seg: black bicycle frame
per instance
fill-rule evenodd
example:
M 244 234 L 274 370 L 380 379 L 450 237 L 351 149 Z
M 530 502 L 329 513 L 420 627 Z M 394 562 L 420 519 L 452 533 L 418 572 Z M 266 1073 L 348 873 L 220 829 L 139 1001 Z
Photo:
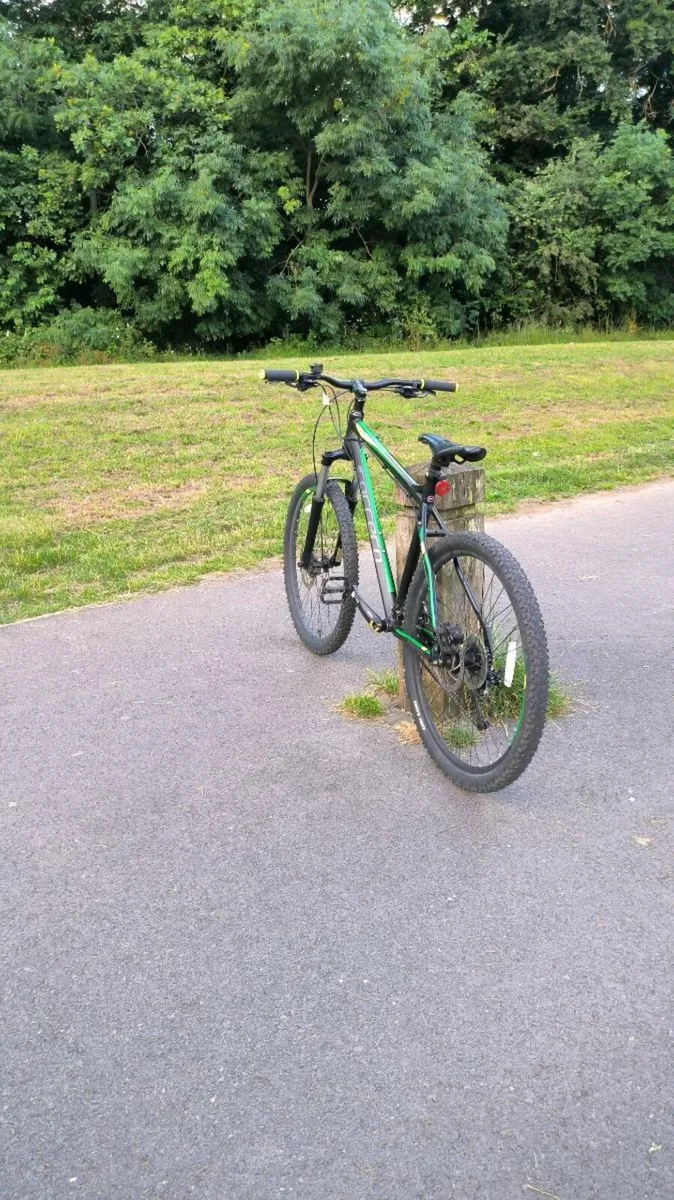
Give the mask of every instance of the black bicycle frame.
M 360 610 L 372 628 L 380 632 L 386 631 L 412 643 L 425 654 L 430 654 L 431 641 L 437 625 L 437 606 L 435 581 L 428 555 L 427 541 L 429 516 L 436 520 L 438 533 L 449 533 L 435 509 L 432 495 L 427 495 L 428 488 L 418 484 L 366 424 L 363 418 L 364 397 L 360 397 L 350 417 L 342 449 L 324 453 L 310 514 L 305 542 L 299 564 L 306 568 L 311 560 L 325 496 L 330 468 L 337 460 L 350 460 L 353 464 L 355 476 L 362 501 L 384 612 L 383 616 L 375 612 L 354 586 L 351 592 Z M 366 448 L 376 457 L 384 469 L 412 500 L 417 512 L 417 519 L 398 589 L 395 583 L 377 506 L 367 461 Z M 401 628 L 406 598 L 421 555 L 428 582 L 429 644 L 425 645 Z M 347 500 L 355 508 L 355 496 L 347 490 Z M 349 489 L 353 486 L 350 480 L 346 482 Z

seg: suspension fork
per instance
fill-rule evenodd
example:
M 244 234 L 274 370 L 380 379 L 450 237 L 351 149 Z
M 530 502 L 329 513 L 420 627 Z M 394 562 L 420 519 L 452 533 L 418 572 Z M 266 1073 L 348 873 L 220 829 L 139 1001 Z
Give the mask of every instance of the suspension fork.
M 347 501 L 352 517 L 354 516 L 359 497 L 358 485 L 356 479 L 354 478 L 346 481 L 345 493 Z
M 320 522 L 325 498 L 325 490 L 327 485 L 329 468 L 327 465 L 322 465 L 318 478 L 315 492 L 312 500 L 305 542 L 299 562 L 300 568 L 308 569 L 313 553 L 316 536 Z
M 298 563 L 302 569 L 307 569 L 311 563 L 316 537 L 322 514 L 330 468 L 335 461 L 342 459 L 350 460 L 350 456 L 342 449 L 323 453 L 315 491 L 313 496 L 304 546 Z M 341 535 L 338 535 L 335 554 L 341 550 Z M 347 492 L 347 497 L 351 508 L 351 502 Z

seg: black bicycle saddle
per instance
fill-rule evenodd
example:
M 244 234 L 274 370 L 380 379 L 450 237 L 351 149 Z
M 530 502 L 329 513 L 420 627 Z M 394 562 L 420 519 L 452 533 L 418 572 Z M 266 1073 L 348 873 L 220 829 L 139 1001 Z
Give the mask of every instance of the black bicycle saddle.
M 474 462 L 481 461 L 487 454 L 486 448 L 475 446 L 468 446 L 457 444 L 442 436 L 427 433 L 420 435 L 418 440 L 428 445 L 433 457 L 433 463 L 437 466 L 445 466 L 452 462 Z

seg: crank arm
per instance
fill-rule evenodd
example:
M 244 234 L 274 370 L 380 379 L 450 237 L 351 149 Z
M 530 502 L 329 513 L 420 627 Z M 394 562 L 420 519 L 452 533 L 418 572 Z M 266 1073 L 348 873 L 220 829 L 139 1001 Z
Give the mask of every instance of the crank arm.
M 358 608 L 372 630 L 376 632 L 384 632 L 389 630 L 390 626 L 388 621 L 375 612 L 366 600 L 358 592 L 357 588 L 353 587 L 351 593 L 356 602 Z

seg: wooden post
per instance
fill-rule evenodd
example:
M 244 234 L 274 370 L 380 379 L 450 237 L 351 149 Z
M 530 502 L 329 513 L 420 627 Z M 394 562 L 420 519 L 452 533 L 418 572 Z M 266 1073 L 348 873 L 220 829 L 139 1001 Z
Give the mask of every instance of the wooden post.
M 448 529 L 459 531 L 484 531 L 484 518 L 476 507 L 484 500 L 485 486 L 484 469 L 467 464 L 452 464 L 441 474 L 451 485 L 448 493 L 436 499 L 436 505 Z M 403 490 L 396 485 L 394 496 L 397 508 L 395 542 L 396 583 L 399 585 L 416 521 L 416 513 L 411 500 Z M 399 700 L 403 708 L 410 709 L 405 687 L 402 653 L 402 643 L 398 641 L 398 654 Z M 428 461 L 406 468 L 416 481 L 422 484 L 428 471 Z

